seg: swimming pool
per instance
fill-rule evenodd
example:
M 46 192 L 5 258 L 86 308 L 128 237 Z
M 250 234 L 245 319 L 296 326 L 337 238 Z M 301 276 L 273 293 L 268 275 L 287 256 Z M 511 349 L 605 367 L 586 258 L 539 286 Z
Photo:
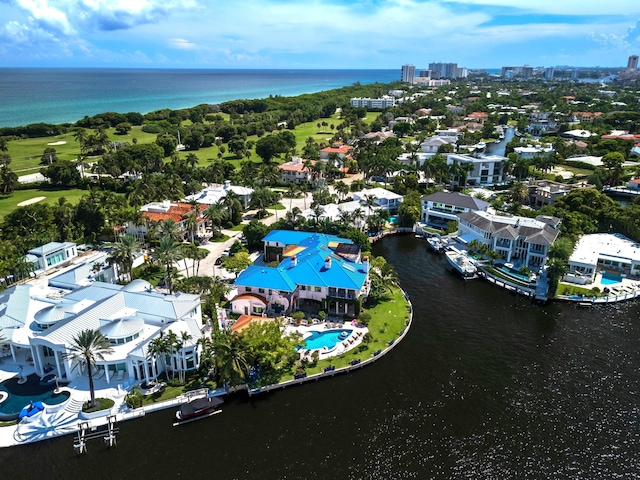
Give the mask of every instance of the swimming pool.
M 531 277 L 527 274 L 523 274 L 518 271 L 505 266 L 502 266 L 498 269 L 503 273 L 504 273 L 509 276 L 513 277 L 518 280 L 525 282 L 529 282 Z
M 603 285 L 611 285 L 622 282 L 622 277 L 618 275 L 614 275 L 606 273 L 603 273 L 600 282 Z
M 9 393 L 8 399 L 0 404 L 0 412 L 6 414 L 13 414 L 18 413 L 27 405 L 31 402 L 41 401 L 47 405 L 57 405 L 66 401 L 70 396 L 69 392 L 64 391 L 59 394 L 54 394 L 55 385 L 47 386 L 41 386 L 39 377 L 36 375 L 29 375 L 25 384 L 19 386 L 17 376 L 0 383 L 0 390 Z
M 399 217 L 394 215 L 395 216 L 390 216 L 390 218 L 389 222 L 392 223 L 398 223 Z
M 340 329 L 336 330 L 318 331 L 311 331 L 311 335 L 305 339 L 306 349 L 310 350 L 317 349 L 321 349 L 325 347 L 328 349 L 332 349 L 338 343 L 349 337 L 352 332 L 350 329 Z M 345 332 L 346 336 L 342 334 Z

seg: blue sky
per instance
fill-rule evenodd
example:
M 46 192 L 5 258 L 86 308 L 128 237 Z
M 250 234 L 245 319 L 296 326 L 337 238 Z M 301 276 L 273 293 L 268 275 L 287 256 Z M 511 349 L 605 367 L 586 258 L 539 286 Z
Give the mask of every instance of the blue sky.
M 625 66 L 629 54 L 640 54 L 640 0 L 235 0 L 0 0 L 0 66 L 192 68 L 396 68 L 407 62 L 426 69 L 429 62 L 454 62 L 469 68 L 496 68 L 507 65 L 557 66 Z

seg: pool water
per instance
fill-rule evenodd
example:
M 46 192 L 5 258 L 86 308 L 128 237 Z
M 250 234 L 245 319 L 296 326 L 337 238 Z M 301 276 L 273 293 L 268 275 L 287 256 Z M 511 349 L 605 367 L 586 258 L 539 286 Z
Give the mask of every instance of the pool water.
M 390 216 L 390 218 L 389 222 L 392 223 L 397 223 L 399 219 L 399 217 L 397 216 Z
M 62 392 L 58 395 L 54 394 L 55 384 L 50 386 L 39 386 L 40 378 L 36 375 L 31 375 L 27 377 L 28 381 L 22 385 L 17 384 L 17 376 L 0 383 L 0 390 L 9 393 L 9 398 L 0 404 L 0 412 L 6 414 L 11 414 L 18 413 L 27 405 L 31 402 L 41 401 L 48 405 L 57 405 L 67 400 L 70 396 L 69 392 Z
M 603 285 L 611 285 L 619 283 L 623 280 L 621 276 L 604 273 L 601 278 L 600 283 Z
M 508 275 L 525 282 L 529 282 L 531 278 L 527 275 L 523 274 L 516 270 L 508 268 L 508 267 L 503 266 L 499 268 L 499 270 Z
M 311 331 L 311 335 L 305 339 L 306 349 L 310 350 L 317 349 L 321 349 L 325 347 L 328 349 L 332 349 L 338 343 L 349 337 L 353 330 L 345 329 L 340 329 L 338 330 L 316 331 Z M 342 332 L 347 332 L 346 336 L 342 335 Z

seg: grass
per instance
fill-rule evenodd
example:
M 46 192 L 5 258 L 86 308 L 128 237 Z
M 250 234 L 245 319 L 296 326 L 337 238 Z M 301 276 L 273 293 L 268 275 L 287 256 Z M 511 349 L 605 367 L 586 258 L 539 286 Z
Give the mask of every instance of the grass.
M 95 401 L 96 402 L 94 406 L 88 409 L 88 402 L 85 402 L 82 409 L 83 412 L 88 413 L 94 412 L 111 409 L 115 404 L 114 400 L 106 398 L 96 398 Z
M 36 197 L 46 197 L 42 202 L 52 205 L 58 202 L 58 199 L 63 197 L 72 204 L 77 204 L 81 197 L 90 193 L 86 190 L 76 189 L 54 190 L 39 188 L 33 188 L 35 189 L 15 190 L 12 195 L 6 196 L 0 196 L 0 218 L 2 218 L 10 213 L 18 207 L 17 203 Z
M 556 293 L 556 295 L 563 295 L 567 296 L 574 295 L 583 295 L 587 297 L 601 297 L 604 295 L 602 291 L 595 292 L 595 291 L 589 288 L 582 287 L 571 284 L 563 283 L 559 283 Z
M 368 345 L 368 349 L 361 351 L 356 347 L 343 354 L 324 360 L 320 360 L 315 367 L 307 367 L 306 371 L 307 375 L 319 373 L 327 366 L 332 365 L 338 368 L 347 366 L 355 359 L 365 360 L 371 356 L 373 352 L 387 347 L 389 341 L 395 340 L 404 329 L 409 319 L 409 305 L 402 292 L 399 288 L 394 286 L 391 290 L 390 298 L 367 310 L 371 315 L 371 320 L 368 326 L 369 331 L 374 339 Z M 294 372 L 289 375 L 281 380 L 290 380 Z
M 286 208 L 285 206 L 279 203 L 277 203 L 277 204 L 266 207 L 267 209 L 274 210 L 285 210 Z
M 235 231 L 243 231 L 245 224 L 241 224 L 243 223 L 236 225 L 229 229 L 226 230 Z
M 154 394 L 143 397 L 142 405 L 150 405 L 167 400 L 173 399 L 191 390 L 194 390 L 200 388 L 205 388 L 215 389 L 216 385 L 215 382 L 205 381 L 197 375 L 192 377 L 187 378 L 188 382 L 184 385 L 165 385 L 162 390 Z

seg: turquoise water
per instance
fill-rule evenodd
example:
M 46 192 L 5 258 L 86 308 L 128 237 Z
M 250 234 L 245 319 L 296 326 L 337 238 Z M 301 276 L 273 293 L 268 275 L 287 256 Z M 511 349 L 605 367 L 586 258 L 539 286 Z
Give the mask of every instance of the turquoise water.
M 327 346 L 327 349 L 331 349 L 338 343 L 345 340 L 353 331 L 349 329 L 343 329 L 339 330 L 317 331 L 312 331 L 311 336 L 305 339 L 306 349 L 310 350 L 317 349 L 321 349 Z M 346 332 L 347 336 L 341 335 L 342 332 Z
M 398 216 L 391 216 L 390 219 L 390 223 L 397 223 L 399 218 Z
M 508 275 L 525 282 L 529 282 L 529 275 L 525 275 L 509 268 L 505 267 L 500 267 L 499 270 Z
M 28 382 L 23 385 L 18 385 L 15 377 L 0 383 L 0 390 L 9 393 L 9 398 L 0 404 L 0 412 L 7 414 L 19 413 L 22 409 L 31 402 L 41 401 L 48 405 L 57 405 L 67 400 L 70 396 L 69 392 L 63 392 L 57 395 L 54 394 L 54 386 L 49 386 L 45 387 L 39 385 L 39 378 L 34 375 L 28 376 Z
M 619 283 L 622 281 L 622 277 L 618 275 L 614 275 L 606 273 L 604 274 L 603 274 L 601 279 L 600 282 L 602 285 L 611 285 Z
M 176 109 L 187 108 L 202 104 L 215 104 L 230 100 L 264 98 L 274 95 L 291 96 L 339 88 L 358 82 L 362 84 L 378 83 L 388 83 L 399 79 L 399 70 L 220 70 L 186 69 L 47 69 L 0 68 L 0 127 L 19 126 L 40 122 L 51 123 L 75 122 L 84 117 L 106 112 L 134 112 L 145 113 L 163 108 Z

